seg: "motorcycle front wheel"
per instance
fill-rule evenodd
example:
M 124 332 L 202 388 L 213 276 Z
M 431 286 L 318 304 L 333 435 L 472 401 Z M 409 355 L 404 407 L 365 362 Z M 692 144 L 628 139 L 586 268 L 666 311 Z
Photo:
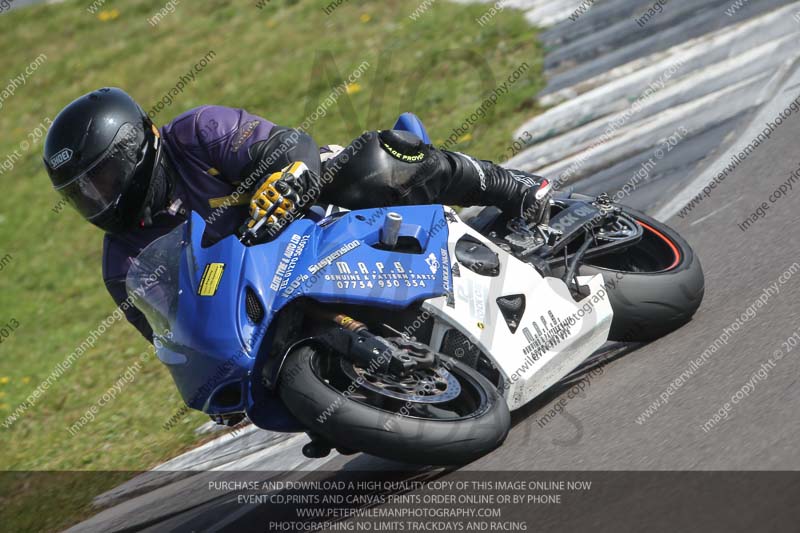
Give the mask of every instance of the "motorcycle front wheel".
M 460 465 L 473 461 L 498 447 L 505 439 L 510 427 L 510 415 L 506 404 L 496 387 L 477 371 L 451 358 L 439 355 L 440 364 L 435 368 L 418 370 L 408 377 L 401 379 L 359 367 L 326 349 L 306 344 L 289 354 L 282 370 L 279 393 L 288 410 L 311 432 L 322 436 L 338 448 L 360 451 L 388 459 L 417 464 L 440 465 Z

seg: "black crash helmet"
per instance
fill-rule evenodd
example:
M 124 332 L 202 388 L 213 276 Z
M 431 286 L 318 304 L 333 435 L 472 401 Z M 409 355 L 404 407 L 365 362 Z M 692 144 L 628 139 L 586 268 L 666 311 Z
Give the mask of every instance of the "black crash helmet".
M 86 220 L 108 232 L 119 233 L 134 226 L 141 215 L 156 168 L 161 158 L 161 146 L 158 131 L 141 107 L 123 90 L 116 88 L 101 88 L 78 98 L 64 108 L 54 119 L 44 143 L 44 162 L 55 190 L 79 212 Z

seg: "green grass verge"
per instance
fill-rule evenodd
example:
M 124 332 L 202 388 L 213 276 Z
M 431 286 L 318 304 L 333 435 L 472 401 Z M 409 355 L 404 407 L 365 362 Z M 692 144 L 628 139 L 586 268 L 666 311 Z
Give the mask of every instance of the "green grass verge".
M 283 125 L 298 125 L 363 61 L 370 63 L 363 76 L 309 129 L 319 143 L 345 144 L 364 130 L 389 127 L 400 112 L 412 110 L 424 119 L 436 144 L 494 159 L 505 153 L 514 127 L 536 112 L 533 97 L 542 86 L 542 52 L 534 32 L 517 12 L 506 9 L 482 27 L 475 20 L 487 11 L 486 5 L 457 5 L 440 1 L 415 21 L 409 17 L 419 4 L 405 0 L 346 1 L 328 16 L 323 9 L 330 1 L 261 1 L 267 7 L 259 9 L 256 1 L 184 0 L 154 28 L 147 20 L 166 4 L 160 0 L 107 1 L 95 14 L 88 13 L 89 0 L 19 9 L 1 16 L 0 46 L 5 55 L 0 72 L 0 89 L 41 53 L 47 58 L 0 107 L 0 166 L 16 149 L 12 168 L 0 173 L 0 326 L 18 324 L 0 343 L 0 422 L 6 419 L 114 308 L 102 284 L 100 261 L 102 235 L 68 208 L 58 214 L 50 210 L 58 202 L 41 164 L 41 141 L 27 135 L 75 97 L 103 84 L 124 87 L 149 111 L 209 50 L 216 54 L 205 69 L 155 119 L 160 125 L 184 110 L 206 103 L 243 107 Z M 0 426 L 0 464 L 4 470 L 144 470 L 197 444 L 193 430 L 207 419 L 197 412 L 190 415 L 169 432 L 160 427 L 182 404 L 167 372 L 154 357 L 75 437 L 67 429 L 95 404 L 147 347 L 131 326 L 117 322 L 8 428 Z M 73 484 L 59 498 L 58 513 L 37 513 L 38 505 L 18 495 L 22 487 L 42 486 L 19 476 L 3 480 L 2 521 L 16 531 L 32 528 L 31 511 L 44 529 L 57 529 L 87 514 L 90 497 L 110 486 Z M 448 140 L 489 94 L 522 64 L 528 64 L 523 76 L 453 145 Z M 44 486 L 35 497 L 47 497 Z

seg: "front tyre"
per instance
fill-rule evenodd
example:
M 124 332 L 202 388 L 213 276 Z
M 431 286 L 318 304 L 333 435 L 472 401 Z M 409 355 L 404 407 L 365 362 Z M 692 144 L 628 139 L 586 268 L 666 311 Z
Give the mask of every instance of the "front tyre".
M 634 246 L 619 252 L 586 259 L 579 267 L 579 275 L 602 274 L 608 291 L 610 303 L 614 313 L 609 339 L 614 341 L 635 342 L 649 342 L 667 334 L 689 322 L 701 303 L 704 293 L 704 276 L 699 259 L 687 242 L 676 232 L 666 225 L 638 211 L 624 207 L 625 212 L 636 220 L 644 231 L 642 240 Z
M 440 367 L 424 372 L 419 372 L 402 381 L 360 368 L 327 350 L 311 346 L 303 346 L 289 354 L 282 370 L 279 390 L 282 400 L 295 417 L 312 432 L 323 436 L 338 448 L 357 450 L 388 459 L 418 464 L 455 465 L 471 462 L 498 447 L 505 439 L 510 427 L 510 416 L 506 403 L 497 390 L 486 378 L 473 369 L 440 354 Z

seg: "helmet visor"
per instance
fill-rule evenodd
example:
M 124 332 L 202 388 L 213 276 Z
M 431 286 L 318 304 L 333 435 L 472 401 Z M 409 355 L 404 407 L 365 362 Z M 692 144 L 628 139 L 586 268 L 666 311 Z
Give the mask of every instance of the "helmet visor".
M 126 122 L 120 129 L 107 150 L 87 170 L 55 189 L 85 218 L 91 220 L 116 203 L 142 160 L 143 153 L 146 148 L 145 137 L 143 128 Z

